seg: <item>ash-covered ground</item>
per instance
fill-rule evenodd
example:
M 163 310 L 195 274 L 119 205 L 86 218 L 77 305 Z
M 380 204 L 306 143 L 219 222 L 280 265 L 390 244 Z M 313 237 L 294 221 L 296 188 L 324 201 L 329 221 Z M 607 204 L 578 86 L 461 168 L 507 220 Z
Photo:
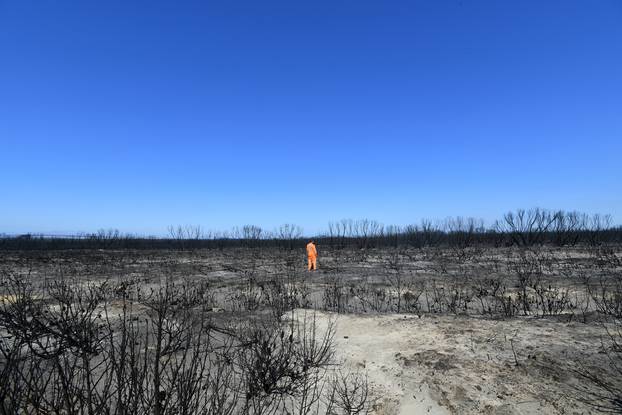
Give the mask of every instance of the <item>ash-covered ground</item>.
M 239 413 L 516 414 L 586 414 L 608 409 L 620 411 L 620 318 L 622 314 L 622 249 L 618 246 L 560 248 L 542 247 L 516 248 L 330 249 L 319 246 L 319 271 L 307 273 L 304 246 L 293 249 L 261 248 L 234 248 L 202 250 L 113 250 L 5 251 L 0 257 L 2 277 L 2 408 L 4 413 Z

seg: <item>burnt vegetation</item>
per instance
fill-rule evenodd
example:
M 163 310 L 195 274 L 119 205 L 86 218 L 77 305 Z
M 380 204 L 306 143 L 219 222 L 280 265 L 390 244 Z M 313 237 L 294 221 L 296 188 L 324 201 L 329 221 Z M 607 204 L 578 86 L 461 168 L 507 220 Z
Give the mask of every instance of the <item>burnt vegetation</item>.
M 609 216 L 537 209 L 509 212 L 489 228 L 480 219 L 456 217 L 436 222 L 425 220 L 414 226 L 385 226 L 373 220 L 344 220 L 330 223 L 326 232 L 314 238 L 318 243 L 320 272 L 305 273 L 303 229 L 289 223 L 271 232 L 249 224 L 225 233 L 205 231 L 201 226 L 171 226 L 167 238 L 139 238 L 111 230 L 67 238 L 24 235 L 0 238 L 0 414 L 62 413 L 67 414 L 360 414 L 372 412 L 374 394 L 364 371 L 345 370 L 334 358 L 334 323 L 318 324 L 315 312 L 374 314 L 378 313 L 470 315 L 488 319 L 549 319 L 603 327 L 606 331 L 598 350 L 590 351 L 574 371 L 581 381 L 576 398 L 601 412 L 622 413 L 622 228 L 613 226 Z

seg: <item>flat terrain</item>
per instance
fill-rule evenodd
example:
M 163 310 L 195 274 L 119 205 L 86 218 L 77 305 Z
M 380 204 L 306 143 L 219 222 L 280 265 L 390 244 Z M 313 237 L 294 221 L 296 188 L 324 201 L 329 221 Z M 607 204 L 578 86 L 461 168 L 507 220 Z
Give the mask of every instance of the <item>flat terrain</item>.
M 3 252 L 0 257 L 2 279 L 3 333 L 33 338 L 6 324 L 23 294 L 14 284 L 19 280 L 29 287 L 31 304 L 38 304 L 58 319 L 74 318 L 63 314 L 94 286 L 101 292 L 88 319 L 112 319 L 131 307 L 128 321 L 136 321 L 137 333 L 148 329 L 162 309 L 154 306 L 156 297 L 175 308 L 187 303 L 183 316 L 172 313 L 168 319 L 183 327 L 190 314 L 189 333 L 197 334 L 196 326 L 218 335 L 212 341 L 214 354 L 225 344 L 260 344 L 243 336 L 253 327 L 293 327 L 301 322 L 301 313 L 314 318 L 318 335 L 332 331 L 330 361 L 325 373 L 353 373 L 367 380 L 367 398 L 360 412 L 331 408 L 332 413 L 423 414 L 594 414 L 593 404 L 607 403 L 611 395 L 583 375 L 595 373 L 610 384 L 619 385 L 619 374 L 613 365 L 620 356 L 610 334 L 619 329 L 620 296 L 620 247 L 596 248 L 514 248 L 330 250 L 320 248 L 320 271 L 309 274 L 305 269 L 304 251 L 264 248 L 182 251 L 45 251 Z M 265 406 L 234 405 L 231 413 L 276 413 L 287 410 L 299 413 L 325 413 L 327 406 L 322 397 L 313 408 L 301 409 L 298 392 L 291 390 Z M 231 401 L 248 402 L 252 387 L 242 368 L 249 358 L 239 355 Z M 284 343 L 276 337 L 270 339 L 281 351 Z M 169 395 L 165 382 L 153 387 Z M 58 296 L 59 281 L 68 299 Z M 145 345 L 145 356 L 150 354 L 154 346 Z M 264 401 L 274 394 L 265 388 Z M 53 335 L 37 333 L 47 341 Z M 15 343 L 3 342 L 5 350 Z M 182 347 L 170 355 L 177 356 Z
M 570 323 L 539 319 L 520 319 L 509 321 L 495 321 L 472 317 L 448 316 L 409 316 L 392 314 L 371 316 L 342 315 L 337 318 L 336 342 L 337 360 L 353 370 L 362 370 L 368 375 L 375 399 L 375 413 L 382 414 L 573 414 L 592 414 L 592 409 L 574 399 L 577 393 L 576 385 L 581 381 L 574 372 L 583 365 L 598 364 L 598 356 L 588 356 L 595 350 L 599 350 L 603 328 Z M 319 320 L 335 317 L 320 313 Z

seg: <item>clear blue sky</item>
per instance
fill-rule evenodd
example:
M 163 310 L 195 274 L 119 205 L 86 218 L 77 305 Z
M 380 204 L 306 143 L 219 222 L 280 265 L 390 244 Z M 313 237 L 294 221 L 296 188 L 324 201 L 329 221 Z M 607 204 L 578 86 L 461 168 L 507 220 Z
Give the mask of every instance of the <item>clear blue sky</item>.
M 325 228 L 329 220 L 368 217 L 384 223 L 404 224 L 452 215 L 475 216 L 491 221 L 510 209 L 535 206 L 611 214 L 622 224 L 622 0 L 483 1 L 479 0 L 377 1 L 145 1 L 113 0 L 100 1 L 0 0 L 0 232 L 75 232 L 114 227 L 128 233 L 163 234 L 168 224 L 197 224 L 216 229 L 251 223 L 269 228 L 291 221 L 311 232 Z

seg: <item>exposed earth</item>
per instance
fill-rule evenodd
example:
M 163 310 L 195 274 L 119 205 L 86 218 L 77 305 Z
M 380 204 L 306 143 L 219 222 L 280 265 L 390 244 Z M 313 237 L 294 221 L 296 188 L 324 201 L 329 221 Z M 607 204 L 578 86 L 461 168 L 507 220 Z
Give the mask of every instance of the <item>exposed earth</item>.
M 470 317 L 453 316 L 371 315 L 335 315 L 331 313 L 318 313 L 317 318 L 321 325 L 336 317 L 335 351 L 337 359 L 347 367 L 367 373 L 374 397 L 373 412 L 379 414 L 591 414 L 592 409 L 572 397 L 580 393 L 576 388 L 579 381 L 573 371 L 591 363 L 585 353 L 600 348 L 600 338 L 606 333 L 602 327 L 544 319 L 520 319 L 496 321 Z

